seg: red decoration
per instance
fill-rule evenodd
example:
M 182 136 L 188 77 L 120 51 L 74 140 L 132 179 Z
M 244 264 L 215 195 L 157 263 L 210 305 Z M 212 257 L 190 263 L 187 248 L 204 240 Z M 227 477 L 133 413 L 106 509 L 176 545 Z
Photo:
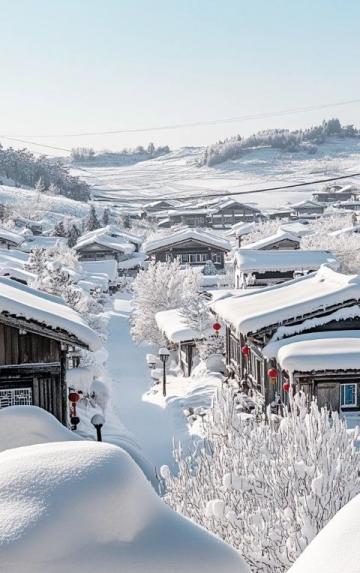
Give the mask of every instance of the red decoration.
M 270 368 L 267 373 L 269 378 L 277 378 L 278 376 L 278 370 L 277 372 L 276 368 Z
M 244 345 L 241 349 L 242 354 L 246 357 L 248 357 L 250 353 L 250 349 L 248 345 Z
M 216 321 L 213 325 L 213 328 L 216 333 L 218 333 L 221 329 L 221 324 L 217 322 Z
M 75 392 L 70 392 L 68 396 L 69 401 L 73 403 L 75 403 L 79 401 L 80 400 L 80 396 L 79 393 Z
M 290 383 L 288 382 L 284 382 L 282 387 L 283 387 L 284 392 L 288 393 L 290 389 Z

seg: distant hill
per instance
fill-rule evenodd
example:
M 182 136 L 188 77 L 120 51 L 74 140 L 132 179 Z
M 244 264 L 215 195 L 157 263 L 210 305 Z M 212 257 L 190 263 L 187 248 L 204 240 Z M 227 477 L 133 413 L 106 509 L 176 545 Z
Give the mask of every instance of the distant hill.
M 248 137 L 243 138 L 239 135 L 229 138 L 207 147 L 197 161 L 197 166 L 213 166 L 227 161 L 241 158 L 244 154 L 248 153 L 252 150 L 263 147 L 267 147 L 289 152 L 295 152 L 304 151 L 310 154 L 315 154 L 317 151 L 317 147 L 327 142 L 331 138 L 360 138 L 360 131 L 352 125 L 342 126 L 339 120 L 335 118 L 323 122 L 321 125 L 302 130 L 291 131 L 284 129 L 273 129 L 262 131 Z
M 96 152 L 91 148 L 76 148 L 72 150 L 71 157 L 71 163 L 73 166 L 80 165 L 103 167 L 120 166 L 125 166 L 156 158 L 169 153 L 170 151 L 169 146 L 156 147 L 151 142 L 146 149 L 142 146 L 139 146 L 134 149 L 125 149 L 119 152 L 109 151 Z

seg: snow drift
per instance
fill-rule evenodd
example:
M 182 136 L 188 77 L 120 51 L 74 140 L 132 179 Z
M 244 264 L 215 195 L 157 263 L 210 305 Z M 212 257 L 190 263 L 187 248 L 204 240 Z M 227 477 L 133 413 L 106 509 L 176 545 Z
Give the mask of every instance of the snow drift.
M 302 554 L 291 568 L 288 573 L 359 573 L 360 567 L 360 495 L 356 495 L 346 506 L 342 508 L 328 524 L 324 527 Z
M 167 507 L 157 496 L 136 465 L 124 451 L 112 445 L 79 441 L 34 445 L 5 451 L 0 454 L 0 570 L 9 573 L 62 573 L 67 570 L 79 573 L 108 573 L 118 571 L 125 573 L 177 573 L 192 571 L 211 573 L 244 573 L 249 570 L 236 551 Z

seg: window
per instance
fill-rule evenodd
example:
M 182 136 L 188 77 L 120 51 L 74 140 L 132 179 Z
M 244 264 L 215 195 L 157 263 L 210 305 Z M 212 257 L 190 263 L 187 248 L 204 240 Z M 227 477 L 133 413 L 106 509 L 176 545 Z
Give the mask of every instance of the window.
M 357 385 L 355 384 L 342 384 L 340 387 L 340 397 L 341 407 L 344 408 L 349 407 L 353 407 L 357 405 Z
M 6 407 L 17 405 L 32 405 L 32 388 L 18 388 L 16 389 L 10 388 L 6 389 L 0 389 L 0 409 Z

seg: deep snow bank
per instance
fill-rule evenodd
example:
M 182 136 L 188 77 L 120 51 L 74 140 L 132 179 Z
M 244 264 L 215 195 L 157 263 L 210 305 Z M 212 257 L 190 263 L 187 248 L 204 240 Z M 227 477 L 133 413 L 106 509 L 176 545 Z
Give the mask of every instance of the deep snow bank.
M 300 556 L 291 568 L 288 573 L 359 573 L 360 569 L 360 495 L 357 495 L 335 515 L 333 519 L 324 527 Z
M 248 569 L 236 551 L 184 518 L 175 513 L 160 500 L 137 466 L 125 452 L 112 445 L 78 441 L 35 445 L 5 451 L 0 454 L 0 570 L 9 573 L 63 573 L 70 570 L 79 573 L 111 573 L 119 571 L 123 573 L 179 573 L 192 571 L 208 573 L 245 573 Z

